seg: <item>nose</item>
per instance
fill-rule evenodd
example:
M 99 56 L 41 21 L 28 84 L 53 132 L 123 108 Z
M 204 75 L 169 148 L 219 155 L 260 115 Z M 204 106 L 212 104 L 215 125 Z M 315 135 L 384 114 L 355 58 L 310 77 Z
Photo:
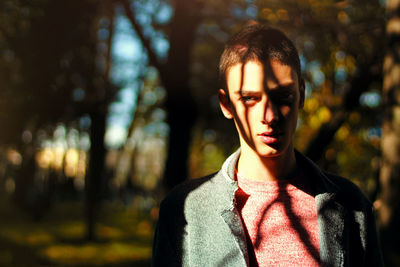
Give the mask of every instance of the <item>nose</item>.
M 270 100 L 272 99 L 267 99 L 265 105 L 264 103 L 264 108 L 263 112 L 262 121 L 260 121 L 264 124 L 271 125 L 277 122 L 279 117 L 279 113 L 277 105 Z

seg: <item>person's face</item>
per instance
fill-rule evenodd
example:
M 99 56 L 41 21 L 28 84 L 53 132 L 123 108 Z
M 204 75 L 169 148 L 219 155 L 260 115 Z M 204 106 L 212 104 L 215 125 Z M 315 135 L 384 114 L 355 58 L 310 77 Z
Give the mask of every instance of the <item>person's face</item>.
M 274 157 L 282 155 L 293 149 L 293 136 L 296 128 L 299 108 L 302 108 L 304 100 L 304 83 L 299 81 L 297 74 L 293 68 L 287 65 L 282 64 L 279 60 L 271 59 L 265 65 L 258 61 L 249 61 L 244 64 L 239 63 L 228 69 L 226 78 L 227 82 L 228 94 L 220 88 L 219 94 L 220 106 L 225 117 L 229 119 L 233 118 L 239 135 L 242 151 L 252 150 L 262 157 Z

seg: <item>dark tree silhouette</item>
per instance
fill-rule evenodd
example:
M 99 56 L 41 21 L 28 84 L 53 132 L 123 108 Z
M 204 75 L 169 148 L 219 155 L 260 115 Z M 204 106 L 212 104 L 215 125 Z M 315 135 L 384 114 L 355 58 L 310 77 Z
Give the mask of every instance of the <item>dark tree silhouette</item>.
M 192 1 L 178 0 L 174 2 L 174 14 L 169 24 L 169 50 L 167 58 L 165 62 L 161 62 L 151 45 L 150 39 L 145 36 L 140 25 L 136 20 L 135 16 L 135 12 L 139 12 L 131 4 L 129 0 L 120 0 L 128 17 L 148 54 L 149 63 L 155 67 L 158 71 L 161 82 L 167 92 L 167 96 L 165 106 L 168 116 L 167 120 L 170 128 L 169 136 L 167 160 L 163 182 L 167 190 L 186 179 L 188 175 L 188 160 L 189 146 L 191 138 L 191 131 L 197 116 L 195 103 L 192 94 L 190 83 L 191 55 L 196 32 L 201 19 L 201 6 L 200 1 Z
M 381 143 L 382 155 L 380 176 L 381 188 L 381 204 L 379 207 L 379 220 L 385 263 L 389 266 L 397 266 L 399 262 L 399 254 L 400 246 L 398 241 L 400 237 L 400 231 L 398 227 L 400 223 L 400 216 L 399 212 L 400 206 L 400 123 L 399 109 L 400 105 L 400 13 L 400 5 L 399 1 L 387 0 L 387 14 L 388 18 L 386 27 L 387 39 L 387 46 L 383 69 L 383 97 L 384 101 L 383 110 L 382 140 Z

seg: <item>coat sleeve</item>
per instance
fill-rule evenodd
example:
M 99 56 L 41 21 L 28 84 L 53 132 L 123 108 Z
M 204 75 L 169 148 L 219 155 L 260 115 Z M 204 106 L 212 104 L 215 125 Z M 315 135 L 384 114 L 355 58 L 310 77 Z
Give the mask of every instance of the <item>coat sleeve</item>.
M 180 261 L 180 257 L 177 252 L 177 246 L 175 241 L 177 236 L 174 232 L 174 224 L 172 220 L 174 220 L 173 216 L 163 202 L 160 206 L 159 217 L 155 231 L 153 243 L 152 262 L 152 266 L 155 267 L 164 266 L 168 267 L 177 266 L 181 266 Z
M 375 266 L 379 267 L 384 266 L 380 247 L 379 242 L 375 220 L 376 220 L 375 216 L 375 212 L 373 207 L 371 207 L 368 216 L 367 229 L 366 238 L 367 236 L 366 245 L 366 261 L 365 259 L 366 266 L 371 266 L 371 267 Z

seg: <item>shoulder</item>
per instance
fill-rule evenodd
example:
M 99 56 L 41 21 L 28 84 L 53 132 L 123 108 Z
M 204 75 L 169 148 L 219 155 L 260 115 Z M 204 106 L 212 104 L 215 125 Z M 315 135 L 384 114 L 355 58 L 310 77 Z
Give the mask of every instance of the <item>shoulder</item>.
M 213 194 L 209 191 L 214 188 L 210 184 L 214 183 L 213 180 L 220 174 L 215 173 L 199 178 L 191 179 L 184 182 L 178 185 L 171 190 L 164 199 L 161 203 L 160 208 L 169 210 L 173 209 L 178 210 L 182 210 L 188 197 L 190 197 L 190 199 L 192 195 L 196 195 Z
M 368 210 L 372 208 L 372 204 L 371 202 L 358 186 L 348 179 L 335 174 L 330 173 L 323 171 L 324 174 L 330 182 L 334 184 L 337 189 L 338 198 L 342 204 L 349 207 L 349 206 L 355 209 L 366 209 Z
M 335 174 L 330 173 L 320 169 L 314 162 L 296 150 L 296 157 L 301 167 L 307 176 L 310 177 L 316 189 L 316 193 L 321 194 L 328 193 L 328 195 L 335 195 L 342 205 L 356 209 L 369 209 L 372 207 L 371 203 L 366 196 L 360 189 L 358 186 L 348 179 Z

